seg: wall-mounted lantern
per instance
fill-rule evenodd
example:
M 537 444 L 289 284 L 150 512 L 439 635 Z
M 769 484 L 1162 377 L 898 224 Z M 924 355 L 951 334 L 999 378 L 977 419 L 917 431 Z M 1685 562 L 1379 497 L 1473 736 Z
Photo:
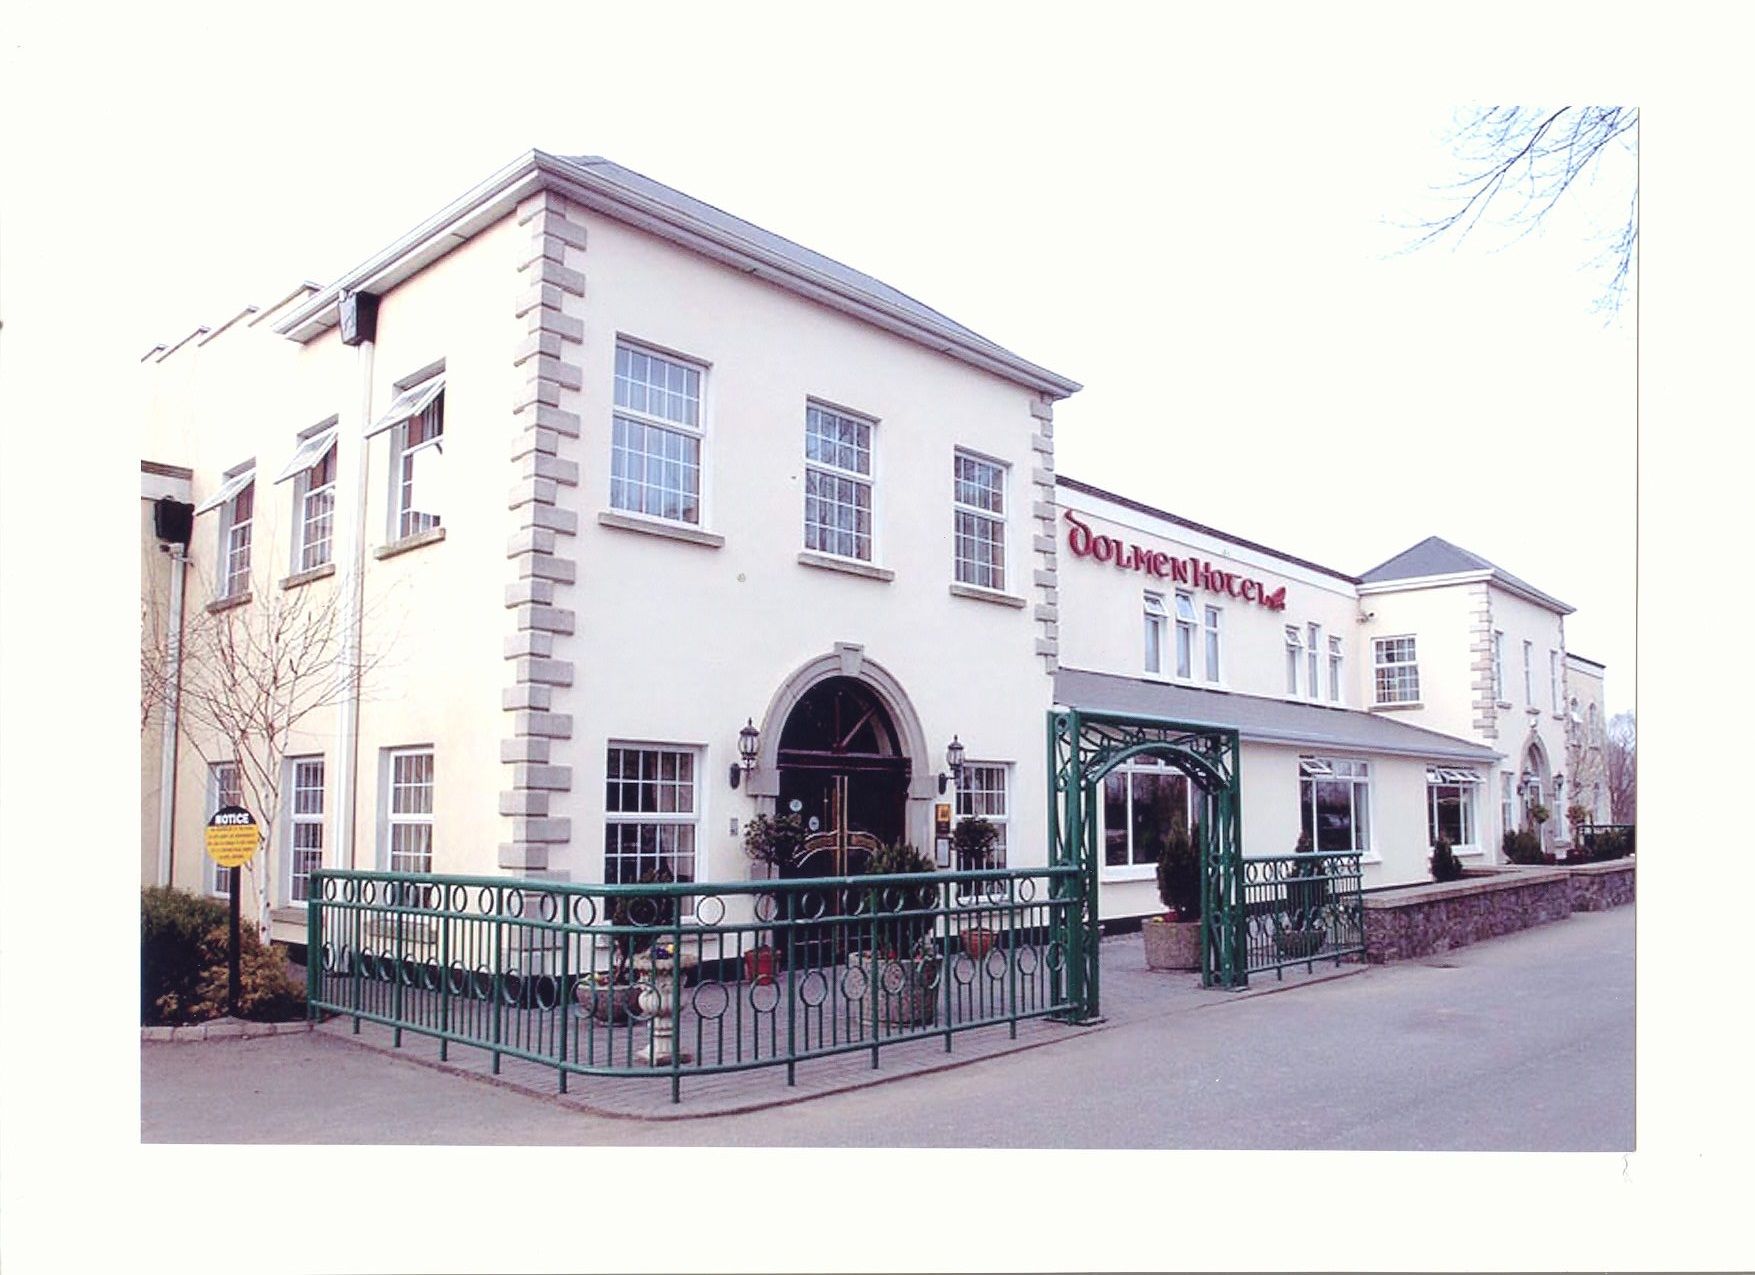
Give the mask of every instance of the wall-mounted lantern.
M 745 727 L 740 730 L 738 737 L 738 747 L 741 761 L 730 766 L 729 780 L 730 786 L 734 789 L 738 788 L 742 777 L 754 772 L 760 741 L 759 731 L 753 726 L 753 719 L 747 719 Z
M 941 773 L 938 777 L 938 789 L 941 794 L 945 792 L 948 782 L 960 779 L 964 768 L 965 758 L 965 750 L 955 732 L 946 752 L 946 761 L 949 768 L 949 774 Z

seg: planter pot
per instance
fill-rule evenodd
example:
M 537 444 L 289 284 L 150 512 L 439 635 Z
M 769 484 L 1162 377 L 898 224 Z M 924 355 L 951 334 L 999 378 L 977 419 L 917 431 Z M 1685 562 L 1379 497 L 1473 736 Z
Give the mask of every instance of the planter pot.
M 746 981 L 758 985 L 771 985 L 774 981 L 776 967 L 776 952 L 772 946 L 762 945 L 742 953 Z
M 875 959 L 861 952 L 847 957 L 848 968 L 858 970 L 866 976 L 866 998 L 877 997 L 878 1024 L 884 1027 L 910 1027 L 934 1023 L 939 990 L 937 983 L 938 961 L 933 958 L 903 960 L 885 957 Z M 861 1015 L 869 1023 L 869 1006 Z
M 627 1023 L 632 1013 L 637 1012 L 639 990 L 632 984 L 623 982 L 612 984 L 606 981 L 583 980 L 578 983 L 575 994 L 582 1011 L 601 1023 L 617 1025 Z
M 1322 929 L 1280 930 L 1275 935 L 1276 948 L 1282 959 L 1292 960 L 1307 959 L 1317 954 L 1325 944 L 1325 933 Z
M 1147 968 L 1157 970 L 1198 971 L 1201 967 L 1201 921 L 1168 921 L 1160 917 L 1146 917 L 1141 924 Z
M 972 961 L 981 962 L 995 945 L 995 931 L 985 927 L 970 927 L 961 931 L 959 938 L 961 949 Z

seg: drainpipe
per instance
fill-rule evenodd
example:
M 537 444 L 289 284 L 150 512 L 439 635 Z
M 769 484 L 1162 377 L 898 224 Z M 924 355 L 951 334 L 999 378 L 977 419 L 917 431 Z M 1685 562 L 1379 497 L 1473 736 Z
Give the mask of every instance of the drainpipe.
M 358 377 L 358 419 L 351 430 L 344 424 L 337 432 L 337 472 L 346 472 L 350 461 L 356 477 L 354 497 L 344 516 L 342 555 L 345 575 L 340 582 L 343 638 L 342 667 L 352 674 L 361 662 L 365 555 L 364 523 L 369 483 L 369 448 L 364 435 L 372 420 L 372 394 L 377 296 L 365 293 L 344 293 L 339 301 L 342 343 L 355 346 Z M 359 734 L 360 686 L 354 675 L 337 717 L 336 863 L 350 869 L 357 867 L 356 832 L 359 779 Z
M 173 842 L 177 768 L 183 621 L 186 586 L 187 551 L 179 546 L 167 546 L 171 564 L 169 639 L 166 656 L 169 691 L 167 698 L 161 738 L 161 766 L 157 884 L 168 887 L 173 881 L 174 859 Z

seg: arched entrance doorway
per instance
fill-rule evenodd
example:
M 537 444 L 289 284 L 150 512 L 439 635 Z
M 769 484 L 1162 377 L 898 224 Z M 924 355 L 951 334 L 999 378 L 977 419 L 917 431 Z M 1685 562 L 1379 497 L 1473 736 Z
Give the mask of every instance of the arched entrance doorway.
M 1526 747 L 1519 787 L 1522 797 L 1521 828 L 1537 834 L 1544 852 L 1552 853 L 1555 827 L 1555 808 L 1558 804 L 1546 751 L 1539 737 L 1533 736 Z M 1549 818 L 1544 821 L 1534 820 L 1533 813 L 1538 806 L 1549 811 Z
M 835 675 L 815 683 L 796 701 L 781 730 L 776 755 L 778 778 L 777 811 L 797 814 L 805 823 L 808 837 L 792 877 L 844 876 L 863 872 L 870 855 L 883 844 L 905 840 L 910 761 L 892 715 L 871 686 L 852 676 Z

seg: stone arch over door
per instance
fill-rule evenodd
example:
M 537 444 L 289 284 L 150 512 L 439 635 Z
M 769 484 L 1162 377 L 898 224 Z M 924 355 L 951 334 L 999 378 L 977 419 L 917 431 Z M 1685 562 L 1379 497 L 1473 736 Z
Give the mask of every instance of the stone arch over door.
M 1556 826 L 1556 797 L 1551 764 L 1540 736 L 1532 732 L 1523 749 L 1520 778 L 1524 785 L 1533 784 L 1539 785 L 1539 799 L 1533 788 L 1525 787 L 1520 802 L 1521 826 L 1527 830 L 1536 829 L 1544 851 L 1552 853 Z M 1531 804 L 1537 800 L 1550 811 L 1550 819 L 1536 828 L 1528 814 Z
M 748 791 L 763 812 L 772 812 L 780 783 L 778 756 L 781 733 L 797 704 L 814 686 L 833 677 L 853 678 L 870 689 L 888 712 L 909 765 L 906 826 L 909 839 L 916 846 L 930 846 L 933 801 L 938 797 L 937 777 L 916 709 L 899 680 L 880 664 L 865 656 L 863 645 L 837 642 L 831 651 L 798 667 L 775 691 L 758 726 L 760 740 L 755 768 L 748 781 Z

